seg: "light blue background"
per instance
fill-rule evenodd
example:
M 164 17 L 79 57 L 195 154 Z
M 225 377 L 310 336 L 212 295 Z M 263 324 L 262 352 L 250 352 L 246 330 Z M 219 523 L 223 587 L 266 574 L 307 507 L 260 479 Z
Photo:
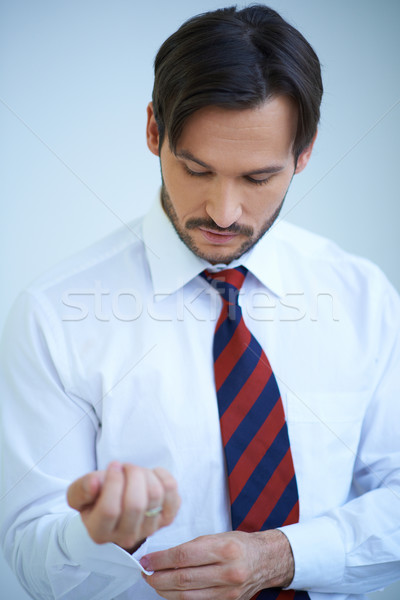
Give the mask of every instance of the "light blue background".
M 0 328 L 17 292 L 48 267 L 147 210 L 159 185 L 159 165 L 144 144 L 145 109 L 152 90 L 152 62 L 158 46 L 184 19 L 196 13 L 230 4 L 208 0 L 179 0 L 140 2 L 133 0 L 1 0 L 0 5 L 0 113 L 1 273 Z M 325 91 L 319 137 L 313 157 L 305 172 L 295 178 L 284 212 L 291 221 L 332 238 L 348 250 L 366 256 L 380 265 L 400 290 L 399 245 L 400 202 L 397 185 L 400 127 L 399 33 L 400 3 L 396 0 L 271 0 L 270 4 L 298 27 L 314 46 L 323 64 Z M 6 565 L 0 562 L 1 598 L 16 600 L 26 599 Z M 386 600 L 400 600 L 400 585 L 370 596 Z

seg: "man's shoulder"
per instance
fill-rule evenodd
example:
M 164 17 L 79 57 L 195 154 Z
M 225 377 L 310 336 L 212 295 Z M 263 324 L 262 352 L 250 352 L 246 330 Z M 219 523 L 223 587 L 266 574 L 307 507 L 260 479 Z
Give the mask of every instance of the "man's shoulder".
M 101 281 L 119 273 L 124 277 L 134 265 L 140 264 L 140 257 L 144 255 L 145 245 L 142 238 L 142 217 L 124 225 L 106 236 L 58 263 L 33 281 L 28 286 L 27 291 L 35 295 L 50 293 L 60 287 L 82 285 L 86 282 L 90 285 L 94 281 Z
M 365 293 L 367 288 L 374 288 L 375 292 L 387 290 L 392 287 L 382 270 L 371 260 L 348 251 L 344 249 L 334 241 L 326 237 L 309 231 L 301 227 L 285 221 L 280 221 L 275 229 L 274 234 L 280 256 L 280 263 L 289 269 L 292 268 L 303 279 L 308 276 L 318 282 L 327 282 L 333 286 L 342 287 L 348 291 L 352 290 L 354 294 Z
M 286 221 L 280 221 L 274 232 L 274 236 L 278 244 L 289 253 L 297 256 L 299 260 L 321 262 L 328 263 L 339 263 L 351 265 L 363 269 L 375 271 L 380 269 L 373 262 L 366 258 L 348 251 L 342 247 L 332 239 L 310 231 Z

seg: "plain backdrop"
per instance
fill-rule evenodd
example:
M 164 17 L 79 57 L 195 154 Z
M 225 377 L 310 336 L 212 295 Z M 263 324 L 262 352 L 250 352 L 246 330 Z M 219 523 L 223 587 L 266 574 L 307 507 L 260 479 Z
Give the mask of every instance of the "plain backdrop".
M 0 119 L 1 267 L 0 328 L 17 293 L 47 268 L 146 211 L 155 196 L 159 183 L 159 161 L 148 152 L 145 143 L 145 110 L 152 90 L 152 63 L 159 44 L 187 18 L 197 13 L 231 4 L 209 0 L 155 0 L 146 3 L 133 0 L 0 0 Z M 315 48 L 322 62 L 325 91 L 319 135 L 310 164 L 302 174 L 296 176 L 283 211 L 288 220 L 332 238 L 349 251 L 370 258 L 384 270 L 396 287 L 400 289 L 399 242 L 400 203 L 397 183 L 400 128 L 399 32 L 400 4 L 397 0 L 272 0 L 268 3 L 299 28 Z M 1 598 L 19 600 L 26 598 L 3 559 L 0 563 Z M 382 600 L 399 600 L 400 584 L 370 596 Z

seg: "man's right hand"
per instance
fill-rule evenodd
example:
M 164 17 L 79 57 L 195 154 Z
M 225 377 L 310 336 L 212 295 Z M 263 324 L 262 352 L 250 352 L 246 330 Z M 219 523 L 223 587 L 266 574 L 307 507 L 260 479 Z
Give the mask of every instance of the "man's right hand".
M 176 516 L 180 503 L 176 481 L 169 472 L 161 468 L 148 469 L 132 465 L 111 462 L 106 471 L 95 471 L 75 480 L 68 488 L 67 499 L 70 506 L 80 512 L 82 520 L 91 538 L 98 544 L 113 542 L 129 552 L 135 551 L 145 539 L 159 529 L 170 524 Z M 154 515 L 150 512 L 162 506 L 162 511 Z

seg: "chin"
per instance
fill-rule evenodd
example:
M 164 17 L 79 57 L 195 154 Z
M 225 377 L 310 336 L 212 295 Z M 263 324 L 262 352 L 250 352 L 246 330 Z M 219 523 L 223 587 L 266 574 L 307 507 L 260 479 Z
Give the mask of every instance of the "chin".
M 190 248 L 197 256 L 213 264 L 224 263 L 222 264 L 227 264 L 241 257 L 253 244 L 248 242 L 235 248 L 222 248 L 219 246 L 200 247 L 195 245 Z

